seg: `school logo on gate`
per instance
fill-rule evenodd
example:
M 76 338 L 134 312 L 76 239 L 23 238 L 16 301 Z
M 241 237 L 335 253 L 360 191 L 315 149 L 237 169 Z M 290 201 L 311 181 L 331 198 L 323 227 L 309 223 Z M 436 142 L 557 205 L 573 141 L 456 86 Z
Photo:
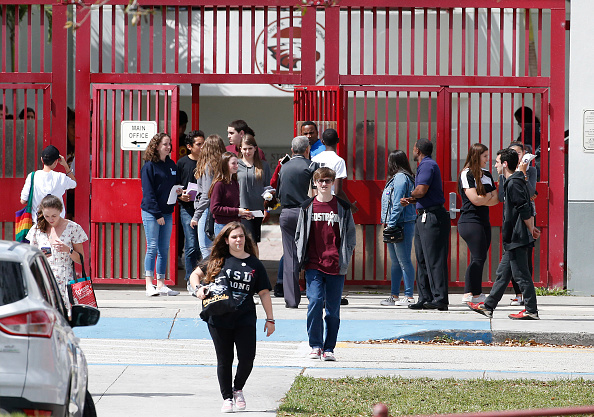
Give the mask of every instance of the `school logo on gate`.
M 311 65 L 311 63 L 302 63 L 302 48 L 301 17 L 293 17 L 293 28 L 292 32 L 293 40 L 292 50 L 291 51 L 290 32 L 290 17 L 285 17 L 280 19 L 277 28 L 277 20 L 270 23 L 258 36 L 256 42 L 256 66 L 259 72 L 263 74 L 280 74 L 292 72 L 295 73 L 300 73 L 303 65 Z M 316 62 L 316 84 L 318 84 L 323 80 L 325 72 L 324 63 L 324 44 L 325 34 L 323 26 L 318 23 L 316 25 L 316 52 L 315 56 Z M 270 84 L 281 91 L 292 92 L 294 86 L 289 84 Z M 267 60 L 265 69 L 265 55 Z

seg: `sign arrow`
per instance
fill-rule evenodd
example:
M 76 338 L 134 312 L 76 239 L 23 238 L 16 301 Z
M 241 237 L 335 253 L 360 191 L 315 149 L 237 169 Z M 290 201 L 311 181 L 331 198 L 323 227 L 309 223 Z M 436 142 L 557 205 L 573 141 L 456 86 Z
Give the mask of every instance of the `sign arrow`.
M 136 141 L 132 141 L 131 144 L 135 145 L 146 144 L 147 142 Z

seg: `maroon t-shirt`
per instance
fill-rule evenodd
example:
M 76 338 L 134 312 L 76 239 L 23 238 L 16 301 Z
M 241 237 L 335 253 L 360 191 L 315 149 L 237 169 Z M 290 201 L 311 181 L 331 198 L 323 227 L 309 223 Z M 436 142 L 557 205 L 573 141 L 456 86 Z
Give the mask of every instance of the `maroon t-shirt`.
M 336 196 L 329 202 L 320 202 L 316 199 L 313 200 L 313 210 L 307 250 L 308 262 L 304 269 L 315 269 L 330 275 L 339 275 L 339 258 L 340 236 L 338 209 L 338 202 Z

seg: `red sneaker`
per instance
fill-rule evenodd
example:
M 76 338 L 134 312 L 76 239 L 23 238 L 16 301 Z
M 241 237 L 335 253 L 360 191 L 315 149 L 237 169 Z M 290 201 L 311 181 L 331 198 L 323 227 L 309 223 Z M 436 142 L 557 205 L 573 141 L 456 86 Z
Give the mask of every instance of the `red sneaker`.
M 518 320 L 538 320 L 540 319 L 538 315 L 538 313 L 528 313 L 525 309 L 516 314 L 511 314 L 507 316 L 511 319 Z
M 476 303 L 468 302 L 467 304 L 470 309 L 491 319 L 493 316 L 493 311 L 486 308 L 484 302 Z

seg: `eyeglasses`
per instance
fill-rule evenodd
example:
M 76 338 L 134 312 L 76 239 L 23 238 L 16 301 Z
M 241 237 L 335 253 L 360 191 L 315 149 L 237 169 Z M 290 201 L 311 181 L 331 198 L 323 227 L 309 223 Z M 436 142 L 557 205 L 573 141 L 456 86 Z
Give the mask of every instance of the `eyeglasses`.
M 321 184 L 330 184 L 334 181 L 331 179 L 318 179 L 317 182 Z

